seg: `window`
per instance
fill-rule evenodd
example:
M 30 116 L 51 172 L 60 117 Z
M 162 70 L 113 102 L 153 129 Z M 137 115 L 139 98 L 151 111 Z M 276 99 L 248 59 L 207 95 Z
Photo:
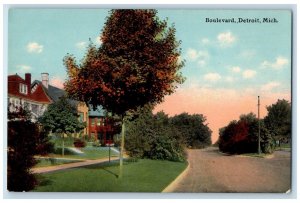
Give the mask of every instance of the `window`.
M 36 83 L 31 90 L 31 94 L 32 93 L 37 89 L 38 85 Z
M 101 118 L 97 118 L 97 126 L 100 126 L 101 124 Z
M 19 92 L 23 94 L 27 94 L 27 85 L 20 83 L 19 86 Z
M 38 115 L 39 110 L 39 106 L 35 104 L 31 104 L 31 111 L 36 114 Z
M 94 126 L 95 124 L 95 119 L 93 118 L 91 118 L 91 126 Z
M 79 112 L 79 121 L 82 122 L 84 121 L 84 113 L 83 112 Z

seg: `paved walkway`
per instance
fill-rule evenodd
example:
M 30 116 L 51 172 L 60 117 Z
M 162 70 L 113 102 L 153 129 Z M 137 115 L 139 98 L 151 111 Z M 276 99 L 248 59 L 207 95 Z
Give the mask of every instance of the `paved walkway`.
M 242 192 L 265 193 L 274 192 L 285 193 L 291 188 L 291 163 L 290 152 L 282 151 L 275 151 L 273 155 L 268 158 L 261 158 L 241 156 L 230 156 L 219 153 L 217 148 L 210 147 L 210 148 L 199 150 L 188 150 L 188 156 L 189 166 L 186 173 L 169 186 L 165 192 L 218 192 Z
M 110 160 L 107 158 L 101 158 L 103 159 L 90 160 L 86 160 L 79 162 L 65 164 L 53 166 L 44 167 L 34 168 L 30 171 L 35 174 L 47 173 L 56 171 L 60 170 L 64 170 L 66 169 L 79 167 L 96 164 L 107 162 Z M 120 158 L 118 157 L 111 157 L 111 161 L 117 160 Z

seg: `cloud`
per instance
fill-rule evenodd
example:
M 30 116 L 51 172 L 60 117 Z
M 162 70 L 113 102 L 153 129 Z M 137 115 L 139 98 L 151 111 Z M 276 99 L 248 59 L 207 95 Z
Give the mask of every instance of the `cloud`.
M 78 42 L 74 45 L 79 49 L 85 49 L 87 46 L 87 42 L 81 41 L 82 42 Z
M 238 66 L 234 66 L 229 69 L 234 73 L 240 73 L 241 72 L 241 68 Z
M 279 57 L 276 58 L 275 62 L 271 62 L 266 60 L 261 63 L 263 64 L 261 64 L 263 68 L 269 68 L 277 70 L 284 68 L 287 64 L 288 66 L 289 60 L 287 58 L 279 56 Z
M 229 31 L 221 33 L 217 36 L 217 39 L 221 47 L 226 47 L 231 45 L 236 41 L 236 37 Z
M 249 59 L 254 57 L 256 53 L 254 50 L 245 50 L 243 51 L 238 55 L 244 58 Z
M 198 54 L 196 50 L 194 49 L 190 49 L 192 48 L 188 49 L 187 54 L 188 59 L 193 60 L 191 61 L 195 61 L 198 57 Z
M 18 70 L 16 71 L 23 73 L 29 72 L 32 68 L 30 66 L 26 65 L 22 65 L 24 64 L 20 65 L 16 65 L 16 66 Z
M 278 82 L 270 82 L 268 83 L 267 83 L 263 85 L 262 84 L 261 90 L 264 91 L 270 91 L 275 88 L 280 86 L 280 83 Z
M 29 43 L 28 43 L 26 47 L 27 51 L 27 52 L 32 53 L 38 53 L 38 54 L 42 52 L 43 50 L 43 45 L 41 45 L 36 42 L 31 42 Z
M 101 45 L 103 43 L 100 36 L 99 36 L 95 38 L 95 42 L 97 45 Z
M 210 42 L 211 41 L 207 38 L 203 38 L 202 40 L 201 38 L 201 43 L 204 44 L 209 44 Z
M 208 60 L 210 56 L 208 52 L 206 51 L 201 51 L 203 50 L 198 51 L 194 49 L 190 48 L 189 48 L 187 52 L 187 59 L 191 61 L 197 61 L 197 64 L 201 66 L 205 66 L 206 65 Z
M 64 89 L 64 80 L 59 77 L 60 76 L 55 76 L 51 78 L 50 78 L 49 82 L 51 85 L 61 89 Z
M 250 79 L 248 78 L 252 78 L 256 75 L 256 71 L 254 70 L 248 69 L 244 71 L 243 72 L 243 78 Z
M 232 77 L 230 76 L 226 76 L 228 77 L 225 77 L 225 81 L 230 83 L 235 81 L 236 80 Z
M 215 82 L 221 79 L 221 75 L 217 73 L 209 73 L 204 75 L 204 80 L 208 81 Z

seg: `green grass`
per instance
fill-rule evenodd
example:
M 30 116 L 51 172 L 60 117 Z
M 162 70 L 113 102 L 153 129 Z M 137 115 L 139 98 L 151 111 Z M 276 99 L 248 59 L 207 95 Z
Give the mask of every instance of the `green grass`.
M 52 158 L 41 158 L 39 159 L 38 160 L 38 164 L 33 167 L 37 168 L 42 167 L 52 166 L 65 164 L 70 163 L 81 162 L 78 160 L 79 161 L 75 160 L 64 160 Z
M 143 159 L 136 162 L 125 162 L 123 169 L 123 179 L 117 178 L 119 171 L 118 162 L 88 166 L 84 167 L 71 169 L 63 171 L 55 172 L 48 174 L 40 174 L 38 177 L 40 184 L 34 191 L 39 192 L 110 192 L 160 192 L 174 180 L 186 167 L 188 163 Z
M 88 147 L 80 149 L 85 153 L 83 154 L 76 154 L 72 152 L 65 148 L 65 154 L 63 157 L 61 154 L 62 149 L 61 148 L 57 148 L 55 152 L 55 154 L 50 154 L 49 157 L 61 158 L 80 159 L 99 159 L 104 158 L 109 156 L 109 152 L 108 148 L 92 147 Z M 117 157 L 118 155 L 117 153 L 112 150 L 111 151 L 111 157 Z

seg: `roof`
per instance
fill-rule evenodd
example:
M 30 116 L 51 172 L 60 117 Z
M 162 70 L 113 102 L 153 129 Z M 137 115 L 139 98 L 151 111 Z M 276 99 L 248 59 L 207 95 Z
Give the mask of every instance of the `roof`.
M 93 110 L 93 109 L 92 105 L 89 105 L 89 116 L 93 116 L 98 117 L 102 116 L 103 118 L 105 115 L 105 111 L 102 106 L 98 106 L 96 110 Z
M 33 92 L 31 92 L 30 84 L 29 84 L 22 78 L 18 75 L 17 74 L 15 75 L 9 75 L 8 78 L 8 93 L 9 95 L 24 99 L 29 100 L 36 102 L 43 103 L 51 103 L 52 101 L 51 99 L 44 90 L 42 85 L 38 85 L 35 91 Z M 19 85 L 20 83 L 26 85 L 27 85 L 27 94 L 20 93 L 19 89 Z
M 35 80 L 32 85 L 33 88 L 34 84 L 41 84 L 44 89 L 51 99 L 55 102 L 56 102 L 62 97 L 67 95 L 67 92 L 64 90 L 51 85 L 48 85 L 48 88 L 47 88 L 43 86 L 41 81 L 37 80 Z M 75 100 L 69 99 L 68 100 L 71 105 L 77 106 L 79 102 Z

